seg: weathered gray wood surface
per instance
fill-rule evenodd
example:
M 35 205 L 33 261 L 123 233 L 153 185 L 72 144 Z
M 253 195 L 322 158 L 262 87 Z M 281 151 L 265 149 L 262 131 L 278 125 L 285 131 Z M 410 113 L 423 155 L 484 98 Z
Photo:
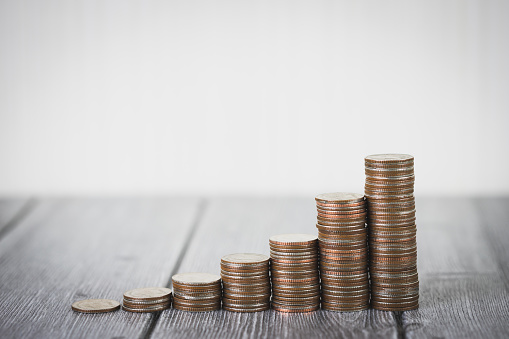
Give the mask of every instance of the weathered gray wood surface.
M 28 199 L 21 199 L 23 198 L 14 199 L 2 198 L 0 201 L 0 239 L 7 234 L 9 230 L 13 228 L 18 221 L 18 220 L 22 218 L 24 214 L 29 212 L 30 209 L 33 204 L 33 202 Z
M 417 200 L 418 216 L 418 239 L 420 287 L 420 309 L 403 313 L 402 320 L 405 335 L 409 338 L 447 337 L 454 338 L 509 338 L 509 303 L 508 282 L 500 262 L 507 268 L 509 237 L 509 229 L 508 200 L 497 200 L 496 204 L 486 204 L 486 200 L 451 198 Z M 483 206 L 485 211 L 481 210 L 480 202 Z
M 262 199 L 258 198 L 246 199 L 213 199 L 207 206 L 202 220 L 193 238 L 179 271 L 184 272 L 192 272 L 201 271 L 220 274 L 220 259 L 224 254 L 243 252 L 269 254 L 268 238 L 272 235 L 282 233 L 305 233 L 316 234 L 316 211 L 313 199 Z M 225 311 L 208 312 L 203 314 L 168 310 L 163 312 L 150 338 L 180 338 L 184 337 L 207 338 L 315 338 L 341 337 L 354 338 L 379 336 L 396 339 L 398 332 L 394 314 L 387 312 L 370 311 L 351 313 L 340 313 L 321 311 L 305 314 L 282 314 L 271 310 L 252 314 L 241 314 Z
M 124 291 L 137 287 L 166 285 L 195 217 L 199 204 L 198 199 L 82 199 L 44 201 L 38 204 L 33 212 L 0 241 L 0 338 L 142 338 L 153 318 L 152 314 L 137 314 L 120 311 L 106 314 L 80 314 L 72 311 L 69 305 L 76 300 L 92 298 L 112 298 L 120 301 Z
M 201 204 L 199 199 L 95 199 L 47 200 L 39 203 L 16 222 L 0 241 L 0 337 L 38 338 L 83 337 L 167 338 L 176 337 L 256 338 L 261 337 L 352 337 L 426 338 L 431 337 L 509 337 L 509 199 L 426 198 L 417 200 L 418 220 L 419 271 L 421 284 L 421 306 L 419 310 L 399 313 L 373 311 L 350 313 L 337 313 L 321 311 L 305 314 L 288 315 L 270 311 L 253 314 L 239 314 L 222 311 L 203 313 L 191 313 L 169 310 L 154 314 L 133 314 L 122 311 L 100 315 L 77 314 L 70 310 L 70 304 L 78 299 L 106 297 L 120 300 L 124 291 L 131 288 L 154 285 L 165 286 L 173 273 L 189 271 L 205 271 L 218 274 L 221 255 L 237 252 L 256 252 L 269 254 L 268 237 L 273 234 L 291 232 L 316 233 L 314 199 L 254 198 L 217 198 Z

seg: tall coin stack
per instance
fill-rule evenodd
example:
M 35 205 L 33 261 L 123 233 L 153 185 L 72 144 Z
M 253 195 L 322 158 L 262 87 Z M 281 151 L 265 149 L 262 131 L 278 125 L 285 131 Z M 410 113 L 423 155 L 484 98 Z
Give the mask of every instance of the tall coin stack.
M 317 206 L 317 223 L 320 254 L 320 267 L 322 302 L 322 309 L 333 311 L 355 311 L 364 310 L 369 307 L 368 251 L 366 222 L 366 208 L 364 195 L 356 193 L 339 193 L 319 194 L 315 199 Z
M 205 273 L 182 273 L 172 276 L 173 292 L 174 297 L 173 302 L 174 308 L 179 310 L 195 312 L 199 312 L 212 311 L 221 309 L 221 300 L 222 294 L 221 281 L 221 277 L 217 275 Z
M 318 264 L 318 258 L 317 237 L 313 235 L 303 234 L 282 234 L 270 237 L 271 261 L 272 299 L 272 308 L 277 311 L 292 313 L 316 311 L 320 306 L 320 290 Z
M 270 301 L 271 291 L 269 271 L 269 257 L 261 254 L 247 253 L 238 253 L 224 256 L 221 260 L 221 276 L 223 283 L 223 309 L 236 312 L 256 312 L 270 309 Z
M 414 156 L 403 154 L 378 154 L 365 157 L 365 170 L 366 176 L 365 191 L 368 207 L 368 222 L 370 253 L 371 303 L 374 309 L 390 311 L 404 311 L 418 308 L 419 290 L 419 285 L 417 269 L 417 257 L 414 188 Z

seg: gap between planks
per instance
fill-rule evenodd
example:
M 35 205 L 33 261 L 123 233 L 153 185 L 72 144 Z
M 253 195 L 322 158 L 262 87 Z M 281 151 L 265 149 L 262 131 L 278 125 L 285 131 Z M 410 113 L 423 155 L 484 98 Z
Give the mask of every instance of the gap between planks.
M 180 252 L 175 265 L 166 284 L 166 288 L 171 288 L 172 280 L 172 276 L 176 274 L 180 268 L 180 267 L 195 234 L 202 219 L 208 203 L 208 199 L 204 199 L 200 201 L 197 211 L 191 227 L 187 235 L 183 246 Z M 150 321 L 147 327 L 145 332 L 141 334 L 140 339 L 147 339 L 151 338 L 153 332 L 160 318 L 162 311 L 152 313 Z

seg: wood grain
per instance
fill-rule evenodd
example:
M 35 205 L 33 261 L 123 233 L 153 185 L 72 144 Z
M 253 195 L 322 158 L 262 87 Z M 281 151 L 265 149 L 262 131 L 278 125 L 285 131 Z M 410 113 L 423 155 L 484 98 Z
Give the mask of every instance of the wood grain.
M 0 201 L 0 239 L 4 232 L 4 228 L 9 226 L 10 223 L 15 222 L 16 217 L 22 212 L 23 208 L 27 203 L 29 199 L 21 199 L 23 198 L 15 199 L 1 198 Z
M 268 238 L 272 235 L 282 233 L 307 233 L 316 234 L 316 212 L 313 199 L 265 198 L 226 198 L 212 200 L 207 209 L 179 269 L 180 272 L 200 271 L 220 274 L 220 259 L 223 255 L 240 252 L 269 253 Z M 225 311 L 202 313 L 191 313 L 174 310 L 166 310 L 162 314 L 153 330 L 151 338 L 179 338 L 183 337 L 234 338 L 335 338 L 383 337 L 395 338 L 399 335 L 394 314 L 390 312 L 371 311 L 348 313 L 340 313 L 321 311 L 304 314 L 283 314 L 273 311 L 269 311 L 251 314 L 241 314 Z
M 25 220 L 0 241 L 0 338 L 135 338 L 143 336 L 153 317 L 151 314 L 137 314 L 121 311 L 105 314 L 82 314 L 73 312 L 69 306 L 76 300 L 92 298 L 109 298 L 121 301 L 123 292 L 131 288 L 166 285 L 197 211 L 199 201 L 195 199 L 81 199 L 77 200 L 50 200 L 41 202 Z
M 442 337 L 453 338 L 507 338 L 509 334 L 509 295 L 507 291 L 507 280 L 499 266 L 499 262 L 506 253 L 501 245 L 509 240 L 509 228 L 492 225 L 507 225 L 508 221 L 507 214 L 503 215 L 499 212 L 508 208 L 508 204 L 490 205 L 493 218 L 489 220 L 484 218 L 476 201 L 466 198 L 437 198 L 417 200 L 418 216 L 418 242 L 420 286 L 420 309 L 413 311 L 403 312 L 402 321 L 405 336 L 409 338 L 438 338 Z M 494 250 L 494 237 L 499 246 Z M 493 230 L 498 230 L 492 235 Z
M 263 338 L 362 337 L 414 338 L 445 337 L 477 338 L 482 337 L 509 337 L 509 198 L 429 198 L 417 200 L 419 267 L 421 286 L 421 308 L 398 315 L 390 312 L 371 311 L 351 313 L 315 312 L 307 314 L 287 315 L 272 311 L 249 314 L 240 314 L 223 311 L 204 313 L 191 313 L 169 310 L 156 314 L 133 314 L 122 311 L 99 315 L 78 314 L 71 311 L 70 304 L 76 300 L 90 298 L 112 298 L 120 301 L 124 291 L 131 288 L 166 284 L 172 272 L 199 271 L 219 273 L 219 259 L 225 254 L 237 252 L 255 252 L 269 254 L 268 237 L 278 233 L 316 233 L 314 203 L 312 199 L 282 198 L 223 198 L 212 200 L 207 206 L 195 232 L 191 232 L 200 208 L 200 199 L 89 199 L 43 200 L 0 240 L 0 337 L 15 338 L 116 338 L 229 337 Z M 24 202 L 0 201 L 0 225 L 7 225 L 19 212 Z
M 475 200 L 481 215 L 481 228 L 483 231 L 484 236 L 489 244 L 489 248 L 496 260 L 496 264 L 500 272 L 503 276 L 506 285 L 506 289 L 509 290 L 509 197 L 493 197 L 491 198 L 484 198 Z

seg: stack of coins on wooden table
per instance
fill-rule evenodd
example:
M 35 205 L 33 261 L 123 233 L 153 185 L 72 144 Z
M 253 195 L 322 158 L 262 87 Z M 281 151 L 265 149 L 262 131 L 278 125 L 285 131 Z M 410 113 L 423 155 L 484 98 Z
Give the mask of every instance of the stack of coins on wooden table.
M 171 289 L 160 287 L 150 287 L 148 288 L 140 288 L 131 290 L 124 293 L 122 308 L 127 311 L 140 313 L 144 313 L 161 311 L 170 307 L 171 305 L 171 295 L 172 297 Z
M 172 279 L 174 299 L 174 308 L 179 310 L 195 312 L 199 312 L 212 311 L 221 309 L 221 300 L 222 294 L 221 281 L 221 277 L 217 275 L 205 273 L 181 273 L 173 276 Z
M 355 311 L 364 310 L 369 307 L 368 249 L 366 224 L 366 209 L 364 195 L 356 193 L 338 193 L 319 194 L 315 199 L 317 207 L 317 222 L 320 256 L 320 268 L 322 299 L 322 309 L 334 311 Z
M 318 264 L 318 258 L 317 237 L 313 235 L 303 234 L 283 234 L 270 237 L 271 261 L 272 299 L 272 308 L 277 311 L 293 313 L 298 312 L 309 312 L 319 309 L 320 305 L 320 290 Z
M 270 303 L 271 289 L 269 271 L 269 257 L 261 254 L 247 253 L 238 253 L 224 256 L 221 260 L 221 276 L 223 283 L 223 309 L 236 312 L 256 312 L 270 309 Z
M 414 156 L 403 154 L 378 154 L 365 157 L 365 171 L 366 175 L 365 192 L 368 208 L 368 222 L 370 253 L 371 297 L 371 303 L 374 309 L 392 311 L 404 311 L 418 308 L 419 292 L 419 285 L 417 269 L 417 257 L 414 188 Z

